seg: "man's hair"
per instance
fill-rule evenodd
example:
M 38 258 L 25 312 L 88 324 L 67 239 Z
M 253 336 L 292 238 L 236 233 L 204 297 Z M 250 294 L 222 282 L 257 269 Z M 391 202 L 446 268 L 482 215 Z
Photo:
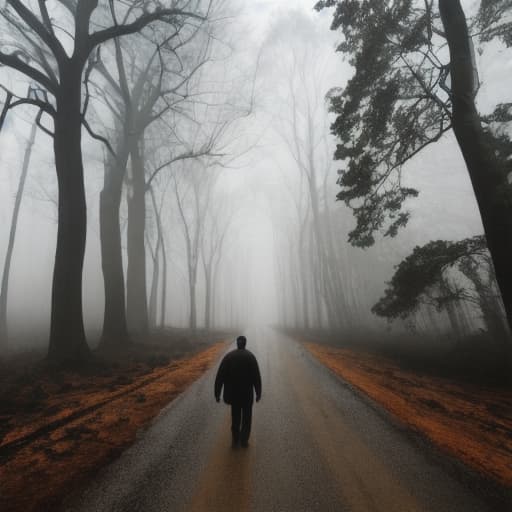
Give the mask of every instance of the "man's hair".
M 246 344 L 247 341 L 245 336 L 239 336 L 237 339 L 237 346 L 240 348 L 245 348 Z

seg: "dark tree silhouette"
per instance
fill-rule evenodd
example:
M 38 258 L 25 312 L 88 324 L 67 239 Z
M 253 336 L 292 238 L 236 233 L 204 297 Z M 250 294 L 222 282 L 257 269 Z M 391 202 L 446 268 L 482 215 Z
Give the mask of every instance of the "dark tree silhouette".
M 416 2 L 409 0 L 396 0 L 391 2 L 348 0 L 325 0 L 317 3 L 316 9 L 335 5 L 333 29 L 342 28 L 344 40 L 337 49 L 349 55 L 355 70 L 344 91 L 334 90 L 330 92 L 331 108 L 338 115 L 331 129 L 340 139 L 334 158 L 347 161 L 346 169 L 340 172 L 338 198 L 345 201 L 353 210 L 358 224 L 348 237 L 352 244 L 366 247 L 374 244 L 374 232 L 382 230 L 386 236 L 394 236 L 399 228 L 407 223 L 410 214 L 402 208 L 405 200 L 418 194 L 416 190 L 404 186 L 401 179 L 402 166 L 427 146 L 439 140 L 446 131 L 453 129 L 467 167 L 481 215 L 487 242 L 493 261 L 508 320 L 512 326 L 512 274 L 509 270 L 509 263 L 512 258 L 512 191 L 506 177 L 511 164 L 495 151 L 497 145 L 503 146 L 503 139 L 499 143 L 483 125 L 475 105 L 475 98 L 478 88 L 478 77 L 466 19 L 459 0 L 439 0 L 437 10 L 434 1 Z M 490 14 L 485 24 L 487 37 L 507 37 L 503 31 L 490 31 L 495 21 Z M 510 8 L 510 2 L 486 2 L 487 6 L 502 14 Z M 449 61 L 444 48 L 446 42 L 449 50 Z M 499 5 L 503 10 L 493 9 Z
M 476 236 L 455 242 L 439 240 L 430 242 L 423 246 L 417 246 L 398 266 L 383 296 L 371 310 L 376 314 L 390 319 L 399 318 L 405 319 L 417 311 L 424 305 L 432 306 L 438 310 L 446 309 L 451 319 L 454 312 L 454 303 L 462 300 L 472 304 L 481 310 L 483 321 L 488 331 L 496 342 L 506 348 L 508 344 L 508 335 L 491 260 L 484 236 Z M 452 325 L 458 323 L 452 320 Z
M 0 63 L 17 71 L 39 84 L 53 99 L 49 101 L 38 98 L 24 98 L 11 102 L 10 108 L 23 103 L 36 105 L 52 118 L 55 160 L 59 194 L 57 244 L 52 289 L 51 322 L 48 358 L 56 362 L 69 362 L 81 360 L 89 354 L 84 330 L 82 307 L 82 275 L 86 236 L 86 207 L 81 146 L 82 124 L 97 138 L 101 138 L 91 131 L 85 115 L 89 100 L 87 94 L 82 104 L 82 79 L 86 83 L 91 70 L 95 63 L 95 49 L 107 41 L 143 30 L 146 26 L 159 21 L 171 26 L 186 17 L 203 18 L 197 12 L 189 11 L 190 1 L 174 1 L 169 9 L 158 1 L 151 0 L 130 4 L 109 2 L 100 4 L 97 0 L 61 0 L 57 2 L 62 19 L 52 19 L 44 1 L 37 2 L 38 8 L 31 9 L 19 0 L 9 0 L 0 11 L 7 29 L 2 35 L 2 49 L 0 53 Z M 73 46 L 69 55 L 61 39 L 72 38 Z M 63 31 L 60 22 L 69 24 Z
M 501 39 L 508 47 L 512 47 L 512 0 L 481 0 L 478 17 L 478 26 L 481 31 L 480 38 L 484 41 L 489 41 L 496 37 Z
M 421 304 L 426 303 L 438 307 L 443 305 L 446 301 L 460 298 L 457 290 L 448 290 L 435 296 L 429 296 L 427 292 L 439 286 L 445 271 L 459 264 L 461 259 L 471 256 L 483 256 L 487 254 L 487 249 L 483 235 L 456 242 L 451 242 L 440 240 L 432 241 L 425 245 L 415 247 L 412 253 L 408 256 L 397 266 L 394 274 L 388 285 L 385 294 L 373 308 L 373 312 L 380 316 L 391 318 L 406 317 L 418 309 Z
M 210 59 L 212 35 L 203 24 L 185 23 L 179 26 L 175 24 L 173 33 L 158 40 L 157 35 L 123 44 L 116 40 L 114 44 L 115 72 L 102 61 L 98 68 L 109 86 L 102 91 L 106 102 L 119 124 L 117 147 L 118 158 L 106 164 L 105 184 L 101 197 L 102 256 L 106 294 L 103 342 L 117 344 L 126 339 L 127 323 L 131 331 L 146 332 L 149 325 L 146 280 L 145 232 L 146 220 L 146 194 L 155 178 L 173 164 L 182 160 L 196 158 L 212 153 L 217 132 L 213 132 L 204 139 L 191 141 L 190 128 L 194 101 L 207 101 L 201 97 L 199 71 Z M 119 214 L 123 183 L 128 185 L 128 264 L 126 284 L 126 315 L 124 311 L 125 304 Z M 146 151 L 146 132 L 153 130 L 150 150 Z M 144 55 L 144 65 L 140 66 L 140 55 Z M 128 161 L 131 173 L 126 174 Z

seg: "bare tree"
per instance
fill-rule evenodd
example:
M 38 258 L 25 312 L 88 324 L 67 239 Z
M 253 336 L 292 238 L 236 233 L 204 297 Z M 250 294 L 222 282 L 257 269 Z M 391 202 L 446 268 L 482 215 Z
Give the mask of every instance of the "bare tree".
M 306 200 L 301 204 L 296 223 L 301 226 L 301 233 L 297 240 L 302 248 L 302 264 L 297 267 L 302 270 L 306 261 L 304 254 L 305 248 L 305 228 L 309 224 L 313 235 L 312 246 L 316 253 L 314 262 L 317 284 L 328 319 L 331 328 L 342 328 L 350 324 L 350 311 L 342 265 L 339 260 L 336 247 L 333 243 L 328 198 L 324 193 L 326 182 L 333 171 L 329 150 L 328 127 L 326 107 L 322 99 L 321 79 L 325 74 L 325 64 L 319 56 L 312 53 L 306 48 L 301 46 L 289 50 L 282 48 L 286 57 L 280 60 L 289 66 L 285 82 L 279 87 L 282 108 L 276 128 L 305 184 Z M 302 310 L 307 309 L 307 304 L 304 300 Z M 304 291 L 305 281 L 300 288 Z
M 131 4 L 110 2 L 99 6 L 98 0 L 57 1 L 58 18 L 52 19 L 44 1 L 37 2 L 37 8 L 31 9 L 19 0 L 9 0 L 0 10 L 4 25 L 0 63 L 17 71 L 40 86 L 53 99 L 18 97 L 10 103 L 10 108 L 23 104 L 36 105 L 53 120 L 54 153 L 59 192 L 57 245 L 52 290 L 52 305 L 49 350 L 48 355 L 52 361 L 74 361 L 82 359 L 89 353 L 84 330 L 82 307 L 82 277 L 86 232 L 86 207 L 81 146 L 82 124 L 96 138 L 106 141 L 91 130 L 85 114 L 89 103 L 88 78 L 97 56 L 96 49 L 109 40 L 135 33 L 156 22 L 161 22 L 170 27 L 183 18 L 204 20 L 205 12 L 199 8 L 202 2 L 173 1 L 171 7 L 165 7 L 157 1 L 144 1 Z M 82 96 L 82 81 L 85 81 L 85 100 Z M 69 55 L 66 49 L 70 42 L 73 48 Z M 101 16 L 101 25 L 97 21 Z
M 199 262 L 201 254 L 201 247 L 205 226 L 205 221 L 211 196 L 212 188 L 216 177 L 212 171 L 207 171 L 202 163 L 196 162 L 183 163 L 180 172 L 174 172 L 172 178 L 175 197 L 185 243 L 187 263 L 189 294 L 189 327 L 193 329 L 197 328 L 197 283 Z
M 201 242 L 201 258 L 203 266 L 205 281 L 204 325 L 207 330 L 213 326 L 214 318 L 215 291 L 218 272 L 224 253 L 227 235 L 232 224 L 233 214 L 225 211 L 224 202 L 217 197 L 213 201 L 209 201 L 209 212 L 205 219 L 206 224 Z
M 162 269 L 162 289 L 160 303 L 161 313 L 160 327 L 164 327 L 165 321 L 166 287 L 167 277 L 167 266 L 164 233 L 162 222 L 162 211 L 164 204 L 164 200 L 166 197 L 166 186 L 162 192 L 159 204 L 153 187 L 150 187 L 150 194 L 154 218 L 156 237 L 155 248 L 151 249 L 153 264 L 153 268 L 150 292 L 149 309 L 149 323 L 150 327 L 155 328 L 157 324 L 158 304 L 158 289 L 160 273 L 160 266 Z M 167 185 L 170 181 L 171 180 L 167 180 Z M 150 240 L 149 244 L 151 248 Z
M 191 93 L 190 86 L 192 77 L 208 61 L 209 45 L 209 36 L 197 43 L 204 24 L 202 19 L 199 23 L 175 23 L 171 34 L 152 31 L 148 37 L 139 36 L 136 40 L 121 44 L 119 39 L 114 40 L 114 71 L 102 60 L 97 67 L 108 87 L 104 88 L 101 82 L 97 87 L 116 121 L 116 158 L 109 157 L 105 169 L 105 181 L 100 203 L 100 216 L 102 251 L 102 261 L 105 286 L 105 310 L 102 342 L 108 344 L 118 344 L 127 339 L 126 308 L 131 329 L 143 333 L 148 326 L 145 249 L 145 195 L 154 177 L 153 173 L 147 184 L 145 174 L 147 169 L 144 152 L 144 137 L 147 129 L 172 111 L 174 116 L 168 126 L 161 123 L 167 134 L 166 146 L 180 130 L 175 124 L 184 121 L 179 116 L 186 113 L 186 104 Z M 131 163 L 128 181 L 128 246 L 127 301 L 125 308 L 125 292 L 119 222 L 119 208 L 129 159 Z M 181 150 L 173 143 L 174 153 L 167 159 L 166 165 L 195 153 L 187 149 Z

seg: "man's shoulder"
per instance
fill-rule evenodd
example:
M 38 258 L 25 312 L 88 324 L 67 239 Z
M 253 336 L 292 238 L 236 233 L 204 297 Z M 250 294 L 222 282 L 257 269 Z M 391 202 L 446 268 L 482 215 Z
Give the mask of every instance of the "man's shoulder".
M 250 358 L 254 358 L 255 357 L 252 352 L 246 349 L 240 349 L 236 348 L 226 354 L 224 357 L 228 359 L 232 358 L 241 359 Z
M 255 356 L 250 350 L 245 349 L 241 352 L 244 352 L 244 356 L 247 360 L 248 359 L 256 361 L 256 357 Z
M 224 355 L 223 360 L 228 360 L 232 358 L 236 355 L 236 349 L 230 351 Z

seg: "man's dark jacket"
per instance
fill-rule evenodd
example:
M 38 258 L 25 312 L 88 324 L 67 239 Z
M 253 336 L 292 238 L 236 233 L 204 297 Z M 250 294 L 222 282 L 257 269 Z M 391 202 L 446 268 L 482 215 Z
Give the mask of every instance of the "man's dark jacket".
M 258 364 L 254 355 L 246 349 L 238 348 L 228 353 L 223 359 L 218 370 L 215 382 L 215 398 L 220 397 L 222 387 L 224 388 L 223 397 L 225 403 L 230 404 L 245 404 L 252 403 L 254 395 L 253 388 L 256 393 L 258 401 L 261 396 L 261 379 Z

